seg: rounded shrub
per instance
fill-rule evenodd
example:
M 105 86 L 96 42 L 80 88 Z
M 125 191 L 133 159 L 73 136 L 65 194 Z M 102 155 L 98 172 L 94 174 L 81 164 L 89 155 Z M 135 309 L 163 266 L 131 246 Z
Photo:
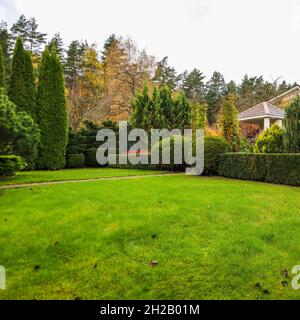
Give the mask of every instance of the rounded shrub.
M 34 121 L 31 116 L 24 112 L 18 111 L 14 103 L 11 102 L 7 96 L 3 94 L 3 88 L 0 88 L 0 155 L 18 155 L 25 159 L 27 165 L 27 169 L 33 169 L 37 155 L 37 150 L 40 139 L 40 132 L 38 126 Z
M 219 161 L 220 159 L 221 154 L 226 153 L 231 151 L 231 147 L 229 143 L 222 137 L 212 136 L 206 136 L 204 139 L 205 146 L 204 149 L 205 150 L 204 157 L 204 174 L 209 175 L 213 175 L 218 174 Z
M 15 175 L 16 171 L 19 171 L 25 168 L 26 164 L 24 160 L 21 157 L 13 155 L 6 155 L 4 156 L 0 156 L 0 176 L 3 177 L 11 176 Z
M 80 153 L 81 154 L 68 154 L 67 157 L 67 167 L 70 168 L 83 168 L 85 165 L 85 158 L 84 154 Z
M 284 151 L 284 144 L 283 140 L 284 132 L 277 124 L 274 124 L 268 129 L 262 132 L 258 137 L 255 144 L 254 149 L 254 153 L 283 153 Z

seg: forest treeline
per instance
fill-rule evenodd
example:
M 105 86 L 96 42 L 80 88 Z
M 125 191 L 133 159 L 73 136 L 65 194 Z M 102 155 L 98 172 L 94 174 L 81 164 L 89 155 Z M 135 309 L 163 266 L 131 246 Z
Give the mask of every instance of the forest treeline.
M 0 23 L 0 44 L 2 48 L 5 61 L 7 83 L 10 76 L 12 56 L 16 41 L 20 37 L 23 41 L 25 49 L 30 52 L 33 63 L 36 85 L 38 81 L 38 68 L 41 58 L 41 54 L 47 45 L 50 53 L 54 45 L 63 69 L 65 80 L 69 126 L 75 129 L 80 127 L 87 120 L 95 122 L 102 122 L 108 120 L 122 120 L 130 117 L 132 110 L 132 100 L 135 95 L 143 90 L 145 83 L 150 90 L 167 86 L 176 96 L 176 92 L 184 93 L 188 100 L 194 103 L 198 103 L 206 106 L 208 124 L 212 126 L 220 121 L 219 113 L 225 98 L 230 94 L 235 94 L 238 111 L 242 111 L 262 101 L 266 101 L 282 93 L 296 85 L 280 79 L 269 82 L 261 76 L 253 76 L 245 75 L 239 84 L 232 81 L 226 82 L 222 74 L 216 70 L 209 79 L 196 67 L 192 70 L 180 73 L 168 64 L 168 57 L 159 60 L 145 50 L 140 48 L 131 38 L 123 38 L 113 34 L 109 36 L 101 49 L 87 41 L 75 40 L 67 44 L 63 40 L 59 32 L 51 38 L 45 33 L 41 32 L 35 18 L 27 18 L 23 15 L 9 28 L 6 22 Z

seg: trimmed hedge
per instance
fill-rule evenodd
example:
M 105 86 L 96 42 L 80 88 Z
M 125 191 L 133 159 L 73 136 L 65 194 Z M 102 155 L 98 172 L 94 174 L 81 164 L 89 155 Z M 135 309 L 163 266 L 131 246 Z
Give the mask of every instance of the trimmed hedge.
M 85 159 L 85 163 L 86 167 L 96 168 L 97 167 L 101 167 L 97 161 L 96 157 L 97 149 L 98 148 L 90 148 L 92 149 L 85 150 L 84 153 Z
M 0 176 L 5 177 L 10 176 L 14 176 L 16 172 L 25 168 L 26 164 L 25 162 L 21 157 L 13 155 L 9 155 L 5 156 L 0 156 Z
M 221 154 L 232 151 L 231 148 L 230 144 L 222 137 L 212 136 L 205 136 L 204 141 L 204 174 L 207 175 L 217 175 L 218 173 L 219 162 Z
M 278 184 L 283 184 L 296 186 L 300 186 L 300 154 L 259 154 L 237 153 L 227 153 L 220 156 L 219 175 L 230 178 L 234 178 L 246 180 L 251 180 L 267 182 Z
M 70 168 L 83 168 L 85 165 L 85 158 L 84 154 L 80 153 L 81 154 L 68 154 L 67 157 L 67 167 Z

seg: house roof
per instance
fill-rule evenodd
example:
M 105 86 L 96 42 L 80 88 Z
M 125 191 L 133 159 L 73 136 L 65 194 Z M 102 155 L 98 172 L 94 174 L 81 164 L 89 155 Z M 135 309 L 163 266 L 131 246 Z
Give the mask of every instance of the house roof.
M 268 102 L 263 102 L 251 108 L 246 110 L 238 115 L 238 120 L 243 121 L 253 119 L 265 118 L 267 117 L 275 119 L 284 119 L 285 115 L 285 111 Z
M 291 89 L 270 100 L 269 99 L 269 103 L 271 103 L 271 104 L 275 103 L 282 98 L 286 96 L 288 96 L 292 94 L 297 92 L 297 90 L 300 94 L 300 86 L 296 86 Z

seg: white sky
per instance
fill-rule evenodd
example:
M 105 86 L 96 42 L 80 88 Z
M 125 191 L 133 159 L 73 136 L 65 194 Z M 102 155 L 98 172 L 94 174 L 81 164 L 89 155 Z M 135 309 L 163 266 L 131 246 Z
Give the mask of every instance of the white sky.
M 28 18 L 32 16 L 36 17 L 40 27 L 40 31 L 46 32 L 50 38 L 55 32 L 60 31 L 64 41 L 68 43 L 72 40 L 86 39 L 91 43 L 96 42 L 101 49 L 106 38 L 113 33 L 122 36 L 130 35 L 138 44 L 140 48 L 146 48 L 148 52 L 160 58 L 169 56 L 169 64 L 175 67 L 178 72 L 196 67 L 200 69 L 209 78 L 214 70 L 220 71 L 228 81 L 232 79 L 239 82 L 245 73 L 252 75 L 262 75 L 270 81 L 280 77 L 290 82 L 300 82 L 300 0 L 83 0 L 0 0 L 0 20 L 4 19 L 12 24 L 22 12 Z

